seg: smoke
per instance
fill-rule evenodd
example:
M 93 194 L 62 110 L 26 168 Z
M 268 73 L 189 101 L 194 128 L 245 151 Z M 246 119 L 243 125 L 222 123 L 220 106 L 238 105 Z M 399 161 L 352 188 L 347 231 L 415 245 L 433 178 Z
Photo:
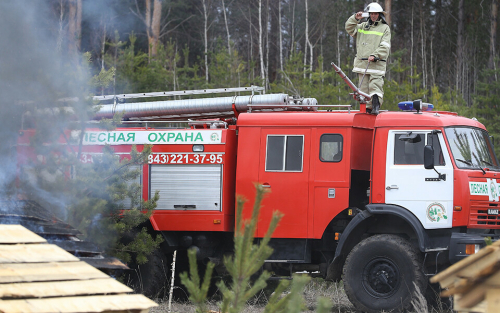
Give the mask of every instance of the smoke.
M 66 97 L 74 97 L 82 94 L 82 90 L 87 89 L 88 74 L 81 67 L 82 63 L 77 56 L 68 55 L 67 43 L 63 40 L 67 26 L 57 10 L 57 6 L 68 1 L 9 0 L 1 0 L 0 5 L 0 78 L 0 136 L 1 140 L 0 149 L 0 198 L 16 198 L 15 182 L 17 174 L 17 160 L 24 156 L 16 154 L 15 145 L 21 133 L 20 129 L 27 126 L 23 118 L 23 113 L 27 111 L 35 112 L 39 109 L 50 108 L 67 105 L 56 100 Z M 51 114 L 39 115 L 32 114 L 33 120 L 46 138 L 60 136 L 60 131 L 68 126 L 68 119 Z M 58 207 L 64 206 L 64 199 L 58 199 L 58 193 L 48 194 L 34 183 L 31 187 L 34 192 L 40 191 L 37 196 L 44 199 L 50 203 L 59 203 Z

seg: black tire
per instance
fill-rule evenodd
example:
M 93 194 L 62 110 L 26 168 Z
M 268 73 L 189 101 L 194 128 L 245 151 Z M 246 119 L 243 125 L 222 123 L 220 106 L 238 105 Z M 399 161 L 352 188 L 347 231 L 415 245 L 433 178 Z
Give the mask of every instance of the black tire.
M 411 306 L 411 301 L 415 296 L 416 286 L 422 293 L 426 291 L 427 280 L 423 272 L 421 256 L 418 250 L 403 238 L 395 235 L 375 235 L 362 241 L 354 247 L 347 257 L 344 267 L 343 275 L 345 291 L 349 299 L 356 309 L 365 312 L 396 311 L 403 311 Z

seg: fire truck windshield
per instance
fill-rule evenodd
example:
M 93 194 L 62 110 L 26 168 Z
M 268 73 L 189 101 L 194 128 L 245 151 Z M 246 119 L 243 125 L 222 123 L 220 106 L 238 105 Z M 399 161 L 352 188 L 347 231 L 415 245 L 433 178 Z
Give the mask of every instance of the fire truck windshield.
M 500 167 L 494 152 L 493 146 L 490 140 L 488 133 L 482 129 L 465 127 L 450 127 L 445 129 L 445 132 L 450 146 L 453 157 L 458 168 L 471 169 L 479 169 L 488 168 L 495 171 L 500 171 Z

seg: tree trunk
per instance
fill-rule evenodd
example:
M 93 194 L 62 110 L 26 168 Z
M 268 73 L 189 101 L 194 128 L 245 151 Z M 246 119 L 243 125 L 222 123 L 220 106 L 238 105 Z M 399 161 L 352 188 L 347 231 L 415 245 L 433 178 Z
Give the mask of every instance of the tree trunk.
M 101 44 L 102 42 L 101 49 L 101 70 L 104 70 L 104 57 L 106 44 L 107 30 L 107 25 L 103 18 L 101 19 L 102 27 L 102 39 Z
M 304 56 L 304 80 L 306 77 L 307 59 L 307 55 L 309 43 L 309 39 L 308 34 L 309 33 L 308 26 L 308 0 L 305 0 L 305 42 L 304 49 L 305 47 Z
M 266 25 L 265 29 L 266 35 L 266 42 L 265 46 L 266 50 L 265 71 L 265 75 L 266 79 L 265 84 L 265 88 L 268 89 L 269 87 L 269 54 L 270 50 L 269 37 L 269 33 L 270 15 L 269 0 L 267 0 L 265 9 L 266 15 L 266 21 L 265 25 Z
M 385 0 L 385 13 L 386 11 L 385 17 L 386 21 L 389 26 L 391 26 L 391 14 L 392 0 Z
M 145 0 L 146 7 L 144 19 L 146 26 L 146 31 L 148 39 L 148 60 L 150 60 L 152 56 L 152 40 L 151 21 L 151 0 Z
M 231 54 L 230 36 L 229 30 L 226 13 L 225 2 L 226 1 L 222 0 L 223 11 L 225 24 L 227 35 L 227 39 L 228 51 L 230 58 L 232 53 Z
M 69 6 L 68 23 L 68 50 L 70 55 L 75 55 L 80 50 L 81 40 L 81 16 L 82 4 L 81 0 L 72 0 L 68 2 Z
M 268 51 L 269 57 L 268 68 L 269 68 L 267 77 L 269 82 L 274 82 L 276 79 L 281 55 L 279 50 L 280 48 L 280 40 L 281 36 L 280 27 L 280 15 L 279 11 L 280 7 L 280 0 L 275 1 L 268 1 L 270 6 L 269 9 L 270 24 L 269 41 Z
M 81 49 L 81 43 L 82 23 L 82 0 L 77 0 L 77 8 L 76 23 L 75 27 L 76 35 L 76 47 L 78 51 Z
M 295 24 L 295 0 L 291 0 L 293 1 L 292 14 L 291 32 L 291 37 L 290 42 L 291 40 L 290 53 L 290 58 L 291 58 L 294 51 L 294 42 L 295 36 L 294 32 Z
M 412 5 L 411 24 L 411 34 L 410 57 L 410 87 L 412 90 L 413 92 L 413 56 L 414 36 L 414 8 L 413 3 L 412 1 Z
M 458 7 L 458 18 L 457 45 L 456 56 L 457 54 L 456 77 L 456 91 L 458 92 L 460 89 L 460 84 L 462 68 L 463 48 L 464 21 L 464 0 L 459 0 Z
M 59 23 L 58 36 L 56 46 L 56 51 L 59 53 L 63 52 L 62 51 L 62 46 L 64 34 L 64 29 L 63 25 L 64 17 L 64 9 L 63 0 L 60 0 L 59 3 Z
M 263 52 L 263 40 L 262 35 L 263 30 L 262 25 L 262 0 L 259 0 L 258 15 L 259 13 L 259 48 L 260 66 L 260 70 L 262 86 L 265 86 L 265 78 Z
M 205 70 L 205 77 L 207 85 L 209 81 L 208 56 L 208 34 L 207 36 L 208 30 L 208 14 L 207 9 L 206 0 L 202 0 L 204 19 L 204 50 Z
M 248 2 L 249 21 L 249 25 L 250 43 L 250 63 L 252 68 L 251 73 L 251 79 L 252 81 L 255 77 L 255 67 L 253 64 L 253 32 L 252 16 L 250 2 Z
M 490 51 L 488 65 L 489 69 L 497 70 L 496 69 L 496 64 L 495 60 L 496 54 L 496 39 L 497 27 L 498 5 L 498 0 L 492 0 L 491 9 L 491 13 L 490 36 L 490 46 L 489 53 Z M 498 79 L 497 74 L 495 71 L 495 78 L 496 82 Z
M 310 41 L 308 33 L 308 11 L 308 0 L 305 0 L 306 8 L 306 29 L 307 29 L 306 33 L 307 43 L 309 47 L 310 51 L 309 50 L 310 61 L 309 72 L 310 70 L 309 77 L 310 81 L 312 79 L 313 65 L 313 46 Z
M 436 83 L 435 81 L 434 62 L 433 42 L 434 40 L 434 31 L 431 35 L 430 46 L 430 66 L 431 80 L 432 86 L 430 87 L 434 87 Z
M 424 10 L 420 10 L 420 22 L 421 44 L 422 66 L 422 79 L 423 89 L 425 90 L 427 86 L 427 79 L 428 73 L 427 74 L 426 54 L 426 45 L 425 26 L 425 22 L 424 18 L 425 12 Z M 424 5 L 424 0 L 422 0 L 421 2 L 421 6 L 423 9 Z
M 282 42 L 283 44 L 282 35 L 282 30 L 281 11 L 281 0 L 278 0 L 278 10 L 279 14 L 278 21 L 279 41 L 280 59 L 280 70 L 283 71 L 283 49 Z
M 152 43 L 151 48 L 151 55 L 152 57 L 156 57 L 158 49 L 158 45 L 160 34 L 162 4 L 162 0 L 154 0 L 153 15 L 151 23 L 151 36 L 152 34 L 151 43 Z

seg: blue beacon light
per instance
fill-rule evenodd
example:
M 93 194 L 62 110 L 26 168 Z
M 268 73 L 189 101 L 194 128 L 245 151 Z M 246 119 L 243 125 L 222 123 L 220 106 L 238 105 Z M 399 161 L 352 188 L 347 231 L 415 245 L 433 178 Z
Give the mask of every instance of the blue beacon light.
M 403 111 L 430 111 L 434 108 L 433 104 L 420 102 L 422 101 L 420 100 L 417 100 L 413 101 L 407 101 L 399 102 L 398 105 L 399 109 Z

